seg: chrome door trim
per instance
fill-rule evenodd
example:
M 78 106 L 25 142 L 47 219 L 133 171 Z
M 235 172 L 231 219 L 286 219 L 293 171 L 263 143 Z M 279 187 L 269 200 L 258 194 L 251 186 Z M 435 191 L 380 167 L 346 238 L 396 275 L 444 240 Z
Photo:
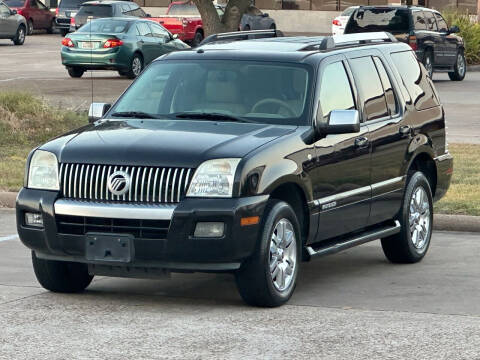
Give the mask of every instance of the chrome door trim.
M 58 199 L 54 205 L 54 210 L 56 215 L 63 215 L 108 218 L 128 219 L 151 220 L 171 220 L 176 206 L 172 204 L 157 204 L 159 205 L 137 204 L 105 203 L 85 201 Z
M 372 185 L 372 190 L 375 190 L 384 187 L 392 185 L 397 183 L 402 182 L 405 177 L 406 176 L 400 176 L 402 177 L 397 177 L 373 184 Z

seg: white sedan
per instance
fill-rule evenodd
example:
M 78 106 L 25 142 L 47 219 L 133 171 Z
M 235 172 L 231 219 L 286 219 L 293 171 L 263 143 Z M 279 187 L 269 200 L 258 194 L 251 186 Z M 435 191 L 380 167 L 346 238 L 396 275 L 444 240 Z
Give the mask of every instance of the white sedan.
M 350 17 L 353 13 L 359 6 L 353 6 L 346 9 L 338 16 L 332 21 L 332 34 L 335 35 L 342 35 L 344 32 L 345 27 Z

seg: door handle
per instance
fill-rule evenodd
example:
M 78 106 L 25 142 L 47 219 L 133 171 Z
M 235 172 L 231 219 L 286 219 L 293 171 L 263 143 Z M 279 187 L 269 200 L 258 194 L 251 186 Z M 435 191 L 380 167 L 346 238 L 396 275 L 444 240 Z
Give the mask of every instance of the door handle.
M 405 126 L 403 126 L 399 128 L 399 133 L 402 135 L 408 135 L 411 131 L 411 127 L 407 125 Z
M 363 148 L 367 147 L 369 142 L 367 137 L 360 137 L 355 139 L 355 147 L 359 148 Z

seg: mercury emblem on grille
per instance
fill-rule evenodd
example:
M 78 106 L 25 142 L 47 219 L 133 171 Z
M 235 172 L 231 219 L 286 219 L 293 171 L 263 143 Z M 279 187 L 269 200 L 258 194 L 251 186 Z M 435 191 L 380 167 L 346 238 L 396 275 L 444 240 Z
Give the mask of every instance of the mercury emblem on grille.
M 108 177 L 108 187 L 111 193 L 118 196 L 122 196 L 122 195 L 126 194 L 129 189 L 130 185 L 130 175 L 123 171 L 117 171 Z

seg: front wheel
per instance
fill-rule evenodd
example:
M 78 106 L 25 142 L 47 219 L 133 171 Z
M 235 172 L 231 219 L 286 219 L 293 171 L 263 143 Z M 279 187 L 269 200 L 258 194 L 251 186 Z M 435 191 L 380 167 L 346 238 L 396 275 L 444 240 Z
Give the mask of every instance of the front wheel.
M 67 67 L 68 72 L 71 77 L 74 78 L 78 78 L 82 77 L 85 71 L 84 69 L 76 67 Z
M 427 71 L 428 76 L 431 78 L 432 78 L 433 74 L 433 55 L 432 51 L 428 50 L 429 51 L 426 51 L 424 56 L 423 63 L 424 66 Z
M 448 73 L 449 77 L 452 81 L 461 81 L 465 78 L 466 72 L 466 62 L 465 58 L 464 53 L 463 51 L 458 51 L 456 62 L 454 66 L 454 71 Z
M 416 171 L 409 179 L 404 196 L 402 208 L 400 211 L 399 220 L 401 224 L 401 231 L 397 234 L 381 240 L 382 248 L 388 260 L 395 263 L 413 263 L 421 261 L 425 255 L 429 247 L 432 233 L 433 221 L 433 203 L 432 194 L 429 182 L 423 173 Z
M 204 39 L 203 34 L 199 31 L 198 30 L 195 34 L 194 38 L 192 42 L 192 46 L 195 47 L 199 45 L 203 40 Z
M 143 69 L 143 59 L 140 54 L 135 54 L 132 59 L 130 69 L 129 71 L 124 74 L 130 79 L 133 79 L 140 75 Z
M 25 40 L 26 32 L 24 25 L 21 25 L 17 30 L 15 37 L 13 40 L 14 45 L 23 45 Z
M 88 272 L 88 267 L 86 264 L 70 262 L 59 261 L 40 259 L 32 251 L 32 261 L 35 274 L 38 281 L 42 287 L 52 292 L 69 293 L 76 293 L 85 290 L 91 282 L 93 278 Z
M 252 257 L 245 261 L 236 273 L 237 286 L 241 296 L 246 303 L 253 306 L 272 307 L 281 306 L 289 300 L 295 288 L 299 270 L 299 263 L 301 259 L 301 238 L 300 227 L 296 216 L 291 206 L 282 201 L 272 200 L 267 205 L 263 219 L 259 242 Z
M 50 24 L 49 28 L 47 28 L 47 33 L 49 34 L 53 34 L 55 32 L 56 28 L 56 24 L 55 19 L 52 19 L 51 23 Z
M 34 30 L 33 22 L 30 18 L 27 23 L 27 35 L 32 35 Z

